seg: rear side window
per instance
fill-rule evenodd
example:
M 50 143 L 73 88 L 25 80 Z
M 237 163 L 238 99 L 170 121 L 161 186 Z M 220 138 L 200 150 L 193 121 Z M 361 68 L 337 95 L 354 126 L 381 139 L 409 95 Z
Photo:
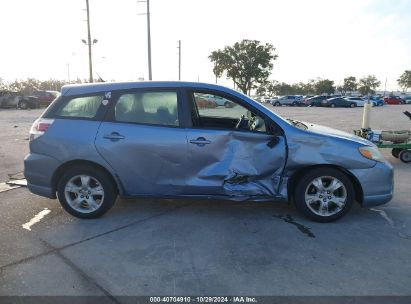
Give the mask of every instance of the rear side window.
M 79 97 L 73 98 L 66 103 L 64 107 L 63 107 L 57 112 L 57 116 L 65 117 L 88 118 L 93 118 L 95 117 L 100 106 L 103 100 L 103 96 L 89 96 Z
M 114 111 L 115 120 L 119 122 L 123 122 L 147 124 L 171 126 L 179 126 L 177 105 L 178 101 L 177 92 L 173 91 L 163 91 L 161 92 L 141 92 L 121 94 L 117 102 Z

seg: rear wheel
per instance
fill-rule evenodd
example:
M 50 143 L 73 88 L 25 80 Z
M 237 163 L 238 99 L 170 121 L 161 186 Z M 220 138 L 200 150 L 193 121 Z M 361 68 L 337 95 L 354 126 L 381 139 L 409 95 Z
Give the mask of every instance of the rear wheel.
M 393 148 L 391 151 L 392 155 L 396 158 L 400 157 L 399 156 L 399 153 L 404 149 L 398 148 Z
M 18 105 L 18 108 L 23 109 L 27 109 L 28 107 L 28 103 L 25 101 L 20 101 Z
M 337 107 L 336 106 L 336 104 L 335 103 L 331 103 L 330 107 L 333 108 Z
M 70 214 L 79 218 L 96 218 L 101 216 L 109 210 L 113 206 L 117 196 L 116 186 L 111 177 L 105 172 L 97 167 L 89 166 L 76 166 L 66 171 L 60 179 L 57 186 L 59 200 L 63 208 Z
M 403 151 L 399 152 L 399 158 L 402 162 L 406 163 L 410 163 L 411 161 L 411 150 L 401 150 Z
M 354 188 L 349 178 L 343 173 L 338 170 L 331 168 L 318 168 L 310 171 L 303 175 L 297 182 L 294 193 L 295 202 L 297 209 L 307 217 L 318 222 L 329 222 L 337 220 L 348 212 L 352 205 L 354 200 Z
M 352 108 L 356 107 L 356 104 L 355 103 L 351 103 L 350 106 Z

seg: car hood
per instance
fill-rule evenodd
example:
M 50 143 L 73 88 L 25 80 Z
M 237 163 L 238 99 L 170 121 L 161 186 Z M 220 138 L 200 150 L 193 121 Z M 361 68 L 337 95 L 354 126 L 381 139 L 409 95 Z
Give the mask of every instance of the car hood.
M 328 136 L 345 139 L 348 140 L 364 145 L 370 146 L 374 146 L 375 145 L 371 142 L 365 139 L 350 133 L 324 126 L 310 123 L 306 122 L 302 122 L 309 128 L 307 130 L 312 132 L 315 133 Z

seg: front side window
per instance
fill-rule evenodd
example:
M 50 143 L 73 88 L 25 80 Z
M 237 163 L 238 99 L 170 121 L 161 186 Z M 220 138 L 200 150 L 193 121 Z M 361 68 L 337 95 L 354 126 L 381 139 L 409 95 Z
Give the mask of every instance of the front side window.
M 95 117 L 100 106 L 103 100 L 103 96 L 98 95 L 96 96 L 91 96 L 77 97 L 73 98 L 66 103 L 66 105 L 57 112 L 58 116 L 66 117 L 87 118 L 93 118 Z
M 197 127 L 204 128 L 235 129 L 242 131 L 249 131 L 266 132 L 265 120 L 235 101 L 218 95 L 193 92 L 192 95 L 192 99 L 195 105 L 193 110 L 196 112 L 192 114 L 193 121 L 193 125 Z
M 121 122 L 135 123 L 159 125 L 174 126 L 179 126 L 177 106 L 178 101 L 177 92 L 169 91 L 170 92 L 163 91 L 159 92 L 142 92 L 121 94 L 115 106 L 114 113 L 114 117 L 116 121 Z

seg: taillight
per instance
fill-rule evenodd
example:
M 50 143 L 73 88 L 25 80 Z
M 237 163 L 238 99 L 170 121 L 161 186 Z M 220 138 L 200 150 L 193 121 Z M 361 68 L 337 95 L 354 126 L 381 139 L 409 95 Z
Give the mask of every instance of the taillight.
M 54 121 L 54 119 L 39 118 L 33 124 L 30 130 L 30 141 L 31 141 L 39 137 L 44 134 L 53 123 Z

